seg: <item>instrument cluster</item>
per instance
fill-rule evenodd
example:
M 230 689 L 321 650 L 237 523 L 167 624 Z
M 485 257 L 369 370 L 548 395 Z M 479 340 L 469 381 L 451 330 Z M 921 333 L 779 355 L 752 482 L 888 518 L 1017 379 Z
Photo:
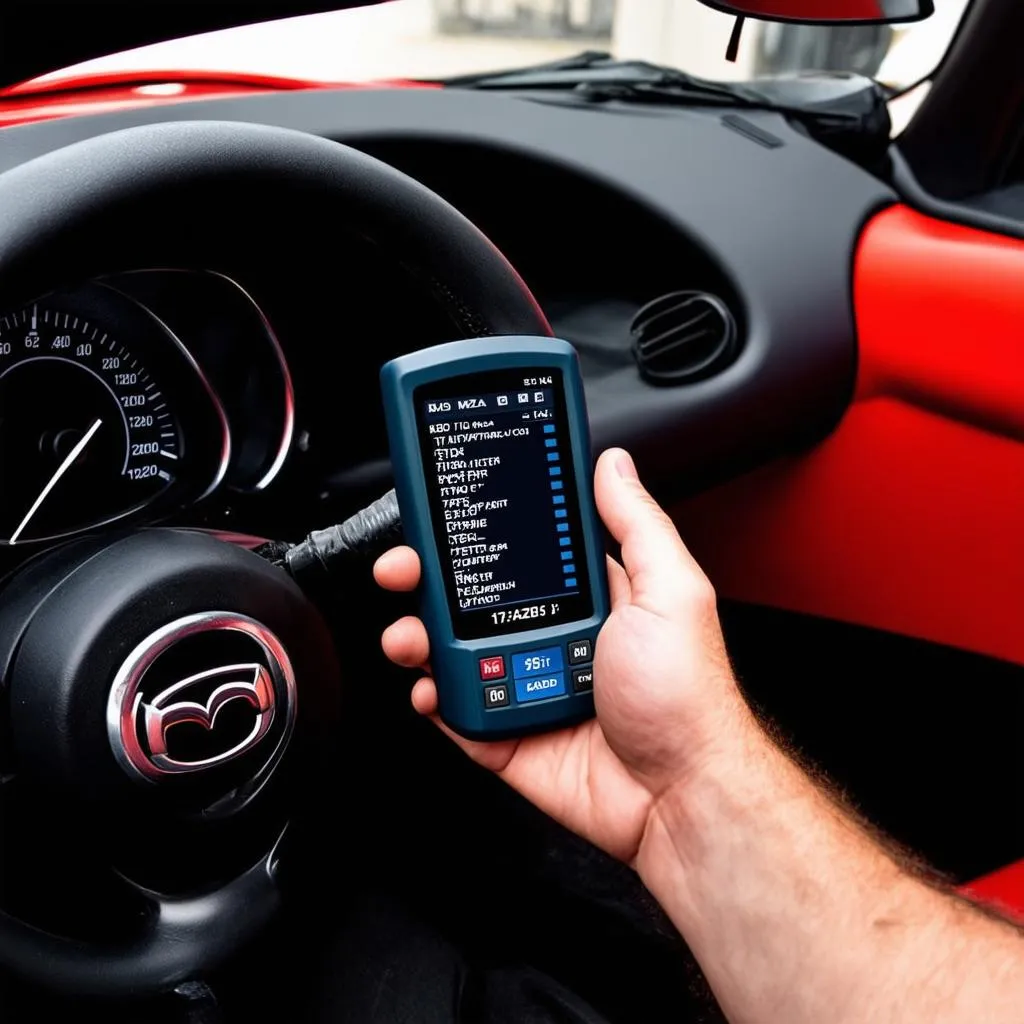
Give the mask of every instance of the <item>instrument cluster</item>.
M 23 307 L 0 312 L 0 547 L 53 541 L 113 523 L 161 518 L 222 488 L 256 492 L 268 486 L 282 468 L 290 448 L 294 423 L 291 375 L 278 340 L 262 311 L 238 283 L 214 272 L 142 271 L 94 281 L 73 290 L 55 291 Z

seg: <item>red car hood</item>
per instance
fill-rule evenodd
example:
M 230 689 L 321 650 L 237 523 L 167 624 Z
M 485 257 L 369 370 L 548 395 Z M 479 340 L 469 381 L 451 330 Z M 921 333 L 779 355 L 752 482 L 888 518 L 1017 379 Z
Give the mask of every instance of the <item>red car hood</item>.
M 0 127 L 62 117 L 101 113 L 130 108 L 275 91 L 351 88 L 437 88 L 434 83 L 395 79 L 356 83 L 340 81 L 312 80 L 229 72 L 186 70 L 133 71 L 104 71 L 44 80 L 32 80 L 0 90 Z

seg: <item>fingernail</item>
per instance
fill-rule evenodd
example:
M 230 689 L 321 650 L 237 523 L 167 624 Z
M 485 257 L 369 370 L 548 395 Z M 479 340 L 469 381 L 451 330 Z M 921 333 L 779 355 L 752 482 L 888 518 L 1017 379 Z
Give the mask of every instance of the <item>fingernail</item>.
M 625 451 L 621 451 L 616 458 L 616 468 L 621 478 L 629 480 L 638 480 L 638 476 L 635 465 L 629 453 Z

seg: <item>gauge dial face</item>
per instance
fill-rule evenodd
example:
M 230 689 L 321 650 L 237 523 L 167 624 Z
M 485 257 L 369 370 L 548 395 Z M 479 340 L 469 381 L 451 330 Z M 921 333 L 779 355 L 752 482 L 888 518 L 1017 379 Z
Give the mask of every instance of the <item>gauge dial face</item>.
M 182 454 L 181 431 L 159 382 L 122 341 L 107 334 L 102 326 L 71 312 L 40 303 L 0 319 L 0 544 L 16 544 L 55 538 L 107 522 L 149 503 L 174 483 Z

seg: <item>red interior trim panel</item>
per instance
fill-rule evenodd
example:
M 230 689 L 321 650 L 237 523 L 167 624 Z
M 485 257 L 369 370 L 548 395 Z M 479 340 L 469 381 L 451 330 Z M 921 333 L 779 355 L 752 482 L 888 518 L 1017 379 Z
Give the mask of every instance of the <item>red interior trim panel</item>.
M 934 411 L 944 418 L 1024 443 L 1024 242 L 930 219 L 905 208 L 895 207 L 876 217 L 863 234 L 856 262 L 855 301 L 860 353 L 857 400 L 890 396 L 912 406 Z
M 865 227 L 855 259 L 854 293 L 859 342 L 859 366 L 854 401 L 833 435 L 808 454 L 783 460 L 699 497 L 674 512 L 686 538 L 724 596 L 888 630 L 1024 664 L 1024 246 L 1023 242 L 941 222 L 899 206 L 881 212 Z
M 977 902 L 988 905 L 1001 912 L 1024 923 L 1024 859 L 1001 869 L 970 883 L 961 890 L 962 894 Z

